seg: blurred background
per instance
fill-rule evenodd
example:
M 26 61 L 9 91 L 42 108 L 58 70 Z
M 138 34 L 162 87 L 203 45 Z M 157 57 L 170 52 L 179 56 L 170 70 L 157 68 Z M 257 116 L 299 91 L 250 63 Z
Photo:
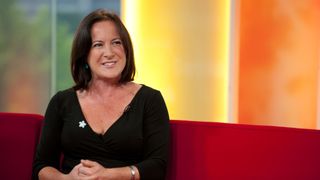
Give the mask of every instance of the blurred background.
M 128 29 L 133 41 L 137 68 L 136 82 L 151 86 L 161 91 L 167 103 L 171 119 L 201 121 L 209 121 L 280 126 L 320 129 L 320 73 L 319 69 L 320 55 L 320 0 L 201 0 L 77 0 L 1 0 L 0 5 L 0 112 L 44 113 L 48 102 L 52 95 L 73 85 L 70 69 L 70 53 L 73 36 L 78 24 L 85 15 L 98 8 L 104 8 L 116 12 L 121 18 Z

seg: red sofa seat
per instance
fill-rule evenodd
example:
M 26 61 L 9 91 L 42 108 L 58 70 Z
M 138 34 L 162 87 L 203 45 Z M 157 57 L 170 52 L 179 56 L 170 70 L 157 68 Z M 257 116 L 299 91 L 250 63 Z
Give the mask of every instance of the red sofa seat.
M 227 180 L 242 179 L 249 180 L 253 179 L 258 180 L 313 180 L 320 179 L 320 130 L 301 129 L 280 127 L 267 126 L 247 125 L 210 122 L 171 121 L 171 160 L 168 175 L 168 180 L 212 180 L 216 179 L 221 180 Z
M 0 169 L 0 179 L 7 180 L 27 180 L 31 179 L 32 171 L 32 165 L 35 151 L 38 141 L 42 124 L 43 116 L 39 115 L 31 114 L 2 113 L 1 113 L 0 111 L 0 158 L 1 162 Z

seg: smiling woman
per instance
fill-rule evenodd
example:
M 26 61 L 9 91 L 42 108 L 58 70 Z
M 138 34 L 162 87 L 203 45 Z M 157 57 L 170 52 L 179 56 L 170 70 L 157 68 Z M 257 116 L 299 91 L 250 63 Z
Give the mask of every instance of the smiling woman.
M 135 73 L 134 56 L 132 43 L 128 32 L 119 18 L 116 14 L 111 14 L 107 16 L 102 15 L 98 17 L 94 14 L 90 14 L 86 17 L 85 17 L 79 26 L 74 39 L 71 55 L 72 76 L 76 84 L 75 89 L 88 88 L 88 84 L 91 80 L 92 76 L 97 74 L 91 72 L 96 68 L 94 61 L 98 64 L 103 64 L 110 60 L 119 62 L 124 61 L 124 68 L 119 77 L 119 82 L 128 82 L 133 80 Z
M 34 163 L 34 179 L 98 179 L 102 178 L 109 179 L 165 179 L 169 145 L 169 117 L 165 102 L 160 92 L 150 87 L 132 82 L 135 74 L 133 50 L 130 36 L 118 16 L 103 9 L 98 9 L 85 17 L 80 24 L 74 38 L 71 56 L 71 65 L 72 73 L 75 83 L 75 87 L 58 92 L 51 100 L 47 108 L 40 142 L 38 146 Z M 61 164 L 60 162 L 61 152 L 65 156 Z
M 121 78 L 121 74 L 126 64 L 126 59 L 124 49 L 121 40 L 114 23 L 110 21 L 102 21 L 94 24 L 91 31 L 92 37 L 92 46 L 88 58 L 88 63 L 90 68 L 92 72 L 92 80 L 95 81 L 101 79 L 109 80 L 117 82 Z

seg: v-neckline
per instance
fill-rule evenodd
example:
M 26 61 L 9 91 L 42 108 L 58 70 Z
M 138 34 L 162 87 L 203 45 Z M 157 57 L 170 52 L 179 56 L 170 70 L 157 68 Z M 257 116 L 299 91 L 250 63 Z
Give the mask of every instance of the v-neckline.
M 138 90 L 134 96 L 128 104 L 123 110 L 122 114 L 113 122 L 109 128 L 107 128 L 103 134 L 98 133 L 94 131 L 88 122 L 85 116 L 80 103 L 79 98 L 77 94 L 76 90 L 74 90 L 74 94 L 76 101 L 77 106 L 80 112 L 81 116 L 83 120 L 87 125 L 90 131 L 94 134 L 98 136 L 102 136 L 103 137 L 107 135 L 111 128 L 112 129 L 122 118 L 123 120 L 123 117 L 128 108 L 130 108 L 132 104 L 140 93 L 144 86 L 142 83 L 141 86 Z

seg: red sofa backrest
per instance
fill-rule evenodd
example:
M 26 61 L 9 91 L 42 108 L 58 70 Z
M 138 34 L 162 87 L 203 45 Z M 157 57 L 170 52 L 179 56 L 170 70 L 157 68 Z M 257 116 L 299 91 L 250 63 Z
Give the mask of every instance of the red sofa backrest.
M 32 166 L 36 145 L 38 142 L 40 132 L 42 124 L 43 116 L 39 115 L 29 114 L 3 113 L 0 112 L 0 158 L 1 162 L 0 169 L 0 179 L 7 180 L 27 180 L 31 179 L 32 171 Z
M 320 179 L 320 130 L 314 130 L 278 127 L 234 124 L 210 122 L 171 121 L 171 159 L 167 180 L 233 180 L 238 179 L 252 180 L 250 179 L 259 180 L 313 180 Z
M 222 180 L 257 179 L 261 180 L 294 179 L 305 180 L 320 179 L 320 130 L 314 130 L 278 127 L 234 124 L 210 122 L 176 121 L 171 119 L 170 123 L 171 129 L 171 156 L 168 171 L 168 180 L 210 180 L 215 179 Z M 31 179 L 32 163 L 42 124 L 43 116 L 30 114 L 0 113 L 0 156 L 1 160 L 0 171 L 0 179 L 19 179 L 24 180 Z

